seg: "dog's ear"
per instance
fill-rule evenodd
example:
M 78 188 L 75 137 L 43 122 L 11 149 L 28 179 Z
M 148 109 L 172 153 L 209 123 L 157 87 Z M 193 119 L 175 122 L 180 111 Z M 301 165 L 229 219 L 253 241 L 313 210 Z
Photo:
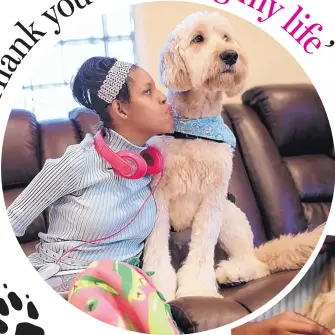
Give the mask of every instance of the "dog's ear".
M 176 40 L 177 39 L 170 39 L 166 44 L 161 51 L 160 56 L 160 73 L 161 81 L 164 86 L 169 89 L 180 91 L 187 91 L 191 89 L 191 83 L 188 71 L 184 60 L 182 48 L 181 49 Z

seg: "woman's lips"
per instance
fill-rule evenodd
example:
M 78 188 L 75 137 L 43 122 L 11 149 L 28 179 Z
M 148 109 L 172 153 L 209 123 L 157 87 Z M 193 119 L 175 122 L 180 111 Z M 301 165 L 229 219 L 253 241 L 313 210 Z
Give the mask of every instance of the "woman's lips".
M 172 107 L 169 107 L 168 110 L 168 112 L 170 115 L 174 115 L 174 112 Z

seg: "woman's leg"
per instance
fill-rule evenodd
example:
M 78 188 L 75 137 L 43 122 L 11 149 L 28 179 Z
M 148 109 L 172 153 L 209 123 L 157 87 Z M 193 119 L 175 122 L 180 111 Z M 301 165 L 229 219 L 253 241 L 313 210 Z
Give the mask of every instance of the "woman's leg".
M 63 294 L 69 292 L 70 287 L 73 281 L 78 274 L 72 274 L 70 275 L 65 275 L 53 277 L 46 281 L 55 291 L 61 294 Z
M 72 266 L 65 265 L 69 270 L 61 270 L 61 267 L 56 265 L 55 263 L 57 259 L 50 256 L 50 252 L 48 254 L 41 252 L 36 252 L 28 256 L 28 259 L 35 269 L 41 276 L 55 291 L 59 293 L 66 298 L 71 284 L 75 277 L 85 269 L 80 263 L 81 268 L 75 270 Z
M 169 307 L 162 298 L 159 292 L 157 292 L 150 277 L 142 270 L 129 264 L 121 262 L 109 260 L 104 260 L 92 263 L 87 270 L 78 275 L 70 287 L 69 302 L 86 313 L 102 321 L 121 328 L 149 334 L 175 335 L 180 333 L 172 318 Z

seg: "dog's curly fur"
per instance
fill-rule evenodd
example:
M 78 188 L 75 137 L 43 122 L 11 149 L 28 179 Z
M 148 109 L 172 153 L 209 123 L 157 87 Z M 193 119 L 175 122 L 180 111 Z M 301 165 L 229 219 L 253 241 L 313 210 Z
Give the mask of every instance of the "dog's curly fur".
M 227 144 L 217 143 L 200 139 L 194 140 L 176 139 L 165 135 L 153 139 L 151 144 L 159 148 L 164 157 L 165 167 L 165 174 L 155 194 L 158 212 L 155 229 L 146 241 L 143 266 L 145 270 L 155 272 L 153 279 L 157 287 L 169 301 L 176 297 L 189 296 L 221 296 L 217 290 L 216 277 L 220 283 L 236 281 L 247 281 L 265 276 L 270 273 L 271 269 L 296 268 L 307 260 L 316 242 L 305 236 L 302 245 L 310 251 L 303 255 L 296 253 L 296 259 L 285 256 L 278 260 L 282 256 L 276 253 L 277 243 L 254 249 L 252 231 L 246 216 L 238 207 L 227 199 L 227 191 L 233 167 L 233 151 Z M 232 28 L 227 19 L 216 13 L 203 12 L 190 15 L 171 33 L 161 53 L 160 70 L 162 82 L 168 89 L 168 101 L 179 115 L 191 119 L 221 115 L 223 94 L 230 96 L 237 94 L 242 90 L 247 74 L 247 62 L 245 54 L 236 40 Z M 169 243 L 170 223 L 177 232 L 192 227 L 191 239 L 189 253 L 182 267 L 176 274 L 170 262 Z M 218 240 L 229 256 L 229 260 L 220 262 L 215 273 L 214 266 L 214 250 Z M 237 63 L 230 67 L 224 64 L 219 55 L 227 50 L 235 50 L 238 54 Z M 193 39 L 200 34 L 204 41 L 198 42 Z M 295 237 L 286 237 L 296 246 Z M 280 241 L 279 246 L 285 244 L 287 241 Z M 153 180 L 153 187 L 157 184 L 157 179 Z

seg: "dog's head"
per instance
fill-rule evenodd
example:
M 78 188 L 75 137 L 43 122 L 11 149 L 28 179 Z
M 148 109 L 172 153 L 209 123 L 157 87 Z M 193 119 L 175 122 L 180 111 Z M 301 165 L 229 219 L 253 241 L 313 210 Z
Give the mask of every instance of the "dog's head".
M 247 62 L 244 54 L 235 38 L 233 31 L 227 19 L 218 13 L 202 12 L 192 14 L 182 21 L 169 36 L 167 42 L 161 51 L 160 60 L 160 72 L 162 83 L 169 89 L 180 91 L 188 91 L 194 89 L 199 89 L 213 91 L 221 91 L 225 92 L 227 96 L 233 96 L 239 93 L 243 88 L 247 72 Z

